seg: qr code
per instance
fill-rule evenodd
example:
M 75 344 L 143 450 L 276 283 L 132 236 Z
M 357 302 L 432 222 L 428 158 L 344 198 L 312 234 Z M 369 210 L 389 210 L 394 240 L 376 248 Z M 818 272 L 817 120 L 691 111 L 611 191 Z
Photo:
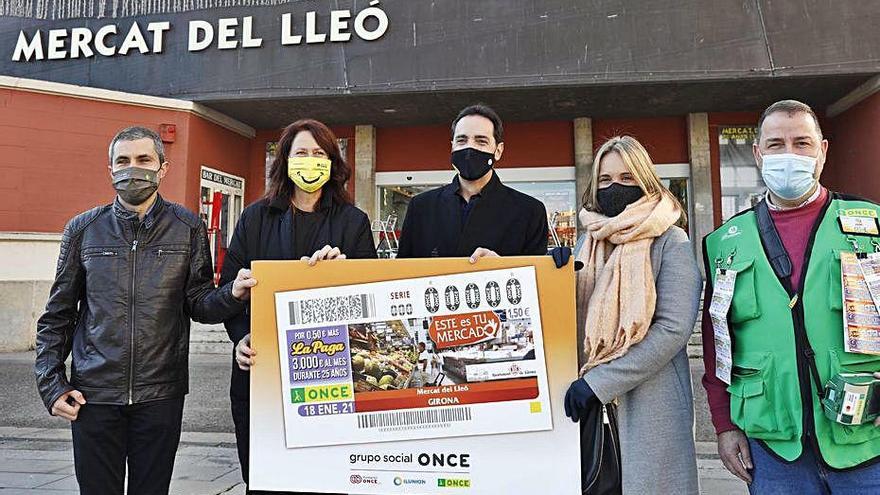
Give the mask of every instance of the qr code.
M 375 296 L 371 294 L 361 294 L 296 301 L 289 302 L 290 325 L 327 323 L 328 322 L 343 322 L 374 317 L 376 313 Z

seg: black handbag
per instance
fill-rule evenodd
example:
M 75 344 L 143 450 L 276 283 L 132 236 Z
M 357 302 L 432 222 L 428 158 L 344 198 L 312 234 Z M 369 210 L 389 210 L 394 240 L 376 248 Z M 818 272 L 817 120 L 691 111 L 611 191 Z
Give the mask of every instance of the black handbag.
M 603 405 L 597 400 L 591 400 L 584 415 L 580 420 L 582 491 L 583 495 L 621 495 L 622 489 L 621 458 L 616 406 L 611 403 Z

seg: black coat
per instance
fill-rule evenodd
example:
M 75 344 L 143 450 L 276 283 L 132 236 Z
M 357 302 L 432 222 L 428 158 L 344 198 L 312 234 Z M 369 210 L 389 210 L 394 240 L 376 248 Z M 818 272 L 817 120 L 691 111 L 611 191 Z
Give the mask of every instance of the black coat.
M 287 198 L 272 200 L 263 199 L 246 207 L 237 224 L 223 263 L 221 275 L 221 284 L 234 279 L 241 268 L 250 268 L 252 260 L 290 260 L 299 259 L 294 250 L 293 213 Z M 322 217 L 308 256 L 326 245 L 337 247 L 350 259 L 377 257 L 369 220 L 365 213 L 351 204 L 337 204 L 329 194 L 324 194 L 316 210 Z M 250 312 L 248 311 L 224 322 L 228 334 L 233 345 L 250 332 Z M 233 399 L 248 400 L 248 373 L 240 370 L 233 360 L 233 369 L 231 391 Z
M 410 202 L 402 229 L 398 258 L 451 257 L 469 256 L 479 247 L 490 249 L 502 256 L 547 254 L 548 228 L 546 209 L 539 200 L 503 185 L 494 172 L 493 177 L 483 189 L 464 226 L 462 226 L 462 200 L 458 193 L 460 187 L 457 175 L 450 184 L 415 196 Z
M 48 410 L 63 393 L 75 388 L 83 393 L 88 403 L 120 405 L 180 397 L 188 393 L 188 361 L 190 318 L 205 323 L 217 323 L 243 311 L 245 304 L 232 298 L 230 282 L 215 290 L 208 240 L 204 224 L 196 215 L 177 204 L 165 202 L 160 195 L 141 222 L 117 202 L 90 210 L 73 218 L 64 229 L 55 278 L 44 313 L 37 323 L 35 370 L 39 392 Z M 65 359 L 72 354 L 70 381 L 65 374 Z

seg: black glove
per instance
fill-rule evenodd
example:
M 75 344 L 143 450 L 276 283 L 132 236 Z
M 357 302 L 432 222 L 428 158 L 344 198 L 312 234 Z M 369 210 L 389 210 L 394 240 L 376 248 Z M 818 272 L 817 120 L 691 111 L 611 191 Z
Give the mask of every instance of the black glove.
M 566 416 L 571 418 L 573 422 L 578 422 L 591 400 L 597 399 L 594 393 L 584 379 L 578 378 L 572 382 L 566 393 L 564 401 L 564 405 Z
M 567 265 L 569 260 L 573 254 L 571 248 L 567 247 L 556 247 L 551 249 L 548 254 L 553 257 L 556 268 L 561 268 Z M 583 268 L 584 264 L 580 261 L 575 261 L 574 270 L 578 271 Z
M 557 268 L 561 268 L 568 264 L 568 262 L 571 257 L 572 253 L 571 248 L 567 247 L 555 247 L 550 250 L 549 253 L 553 258 Z

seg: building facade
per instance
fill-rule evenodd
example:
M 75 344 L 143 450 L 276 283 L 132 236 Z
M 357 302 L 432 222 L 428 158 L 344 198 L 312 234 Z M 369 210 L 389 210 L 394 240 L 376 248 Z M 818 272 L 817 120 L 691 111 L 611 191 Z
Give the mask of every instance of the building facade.
M 460 108 L 479 101 L 494 107 L 505 121 L 505 153 L 497 168 L 503 181 L 544 201 L 556 234 L 550 243 L 573 244 L 576 234 L 575 217 L 597 147 L 610 136 L 629 133 L 646 145 L 665 184 L 678 196 L 688 211 L 687 231 L 695 241 L 761 196 L 764 189 L 750 151 L 758 115 L 771 102 L 790 97 L 811 104 L 819 114 L 831 149 L 823 181 L 829 187 L 880 200 L 880 32 L 880 10 L 866 2 L 805 0 L 791 1 L 610 0 L 583 2 L 556 0 L 399 0 L 334 2 L 258 0 L 151 2 L 28 0 L 0 4 L 0 167 L 6 179 L 0 187 L 0 291 L 5 301 L 0 318 L 13 323 L 0 331 L 0 349 L 28 348 L 48 291 L 63 225 L 76 213 L 113 200 L 107 165 L 107 143 L 120 128 L 141 124 L 161 132 L 172 168 L 161 189 L 164 196 L 200 213 L 211 230 L 218 263 L 241 209 L 263 195 L 267 168 L 281 129 L 298 118 L 313 117 L 333 126 L 353 170 L 350 186 L 358 205 L 370 215 L 381 251 L 390 254 L 410 196 L 452 180 L 449 124 Z

